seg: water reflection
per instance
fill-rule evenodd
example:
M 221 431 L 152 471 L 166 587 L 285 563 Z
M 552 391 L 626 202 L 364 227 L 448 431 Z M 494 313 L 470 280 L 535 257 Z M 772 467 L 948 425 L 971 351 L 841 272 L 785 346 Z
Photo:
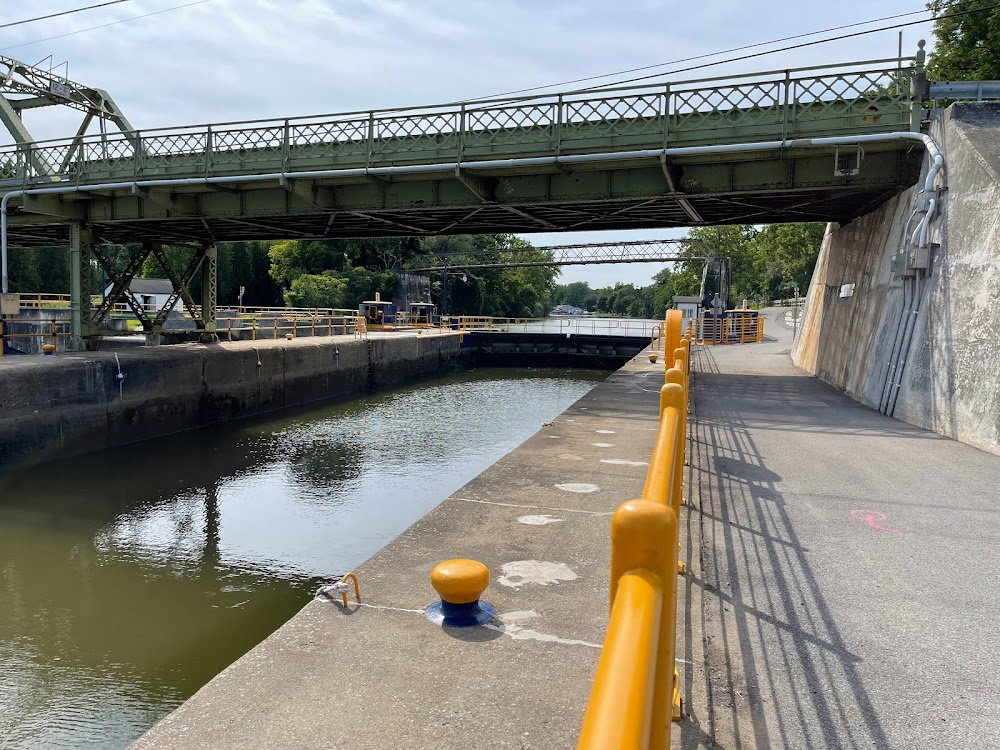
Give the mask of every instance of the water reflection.
M 591 388 L 603 373 L 487 370 L 444 379 L 353 402 L 326 406 L 266 420 L 242 422 L 49 465 L 0 479 L 0 748 L 122 748 L 301 607 L 321 580 L 353 567 Z

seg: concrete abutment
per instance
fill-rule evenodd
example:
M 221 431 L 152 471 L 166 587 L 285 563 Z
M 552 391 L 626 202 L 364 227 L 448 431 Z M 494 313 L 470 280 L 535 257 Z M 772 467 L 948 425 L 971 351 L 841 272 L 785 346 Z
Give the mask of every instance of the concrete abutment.
M 945 155 L 946 177 L 940 213 L 932 223 L 930 274 L 906 285 L 892 273 L 892 261 L 901 246 L 919 188 L 911 188 L 869 214 L 843 227 L 830 226 L 825 237 L 808 295 L 802 329 L 792 351 L 795 364 L 870 407 L 886 411 L 896 418 L 1000 455 L 1000 317 L 1000 103 L 956 104 L 933 119 L 930 134 Z M 841 296 L 841 289 L 853 283 L 850 296 Z
M 351 337 L 310 338 L 202 345 L 194 344 L 38 357 L 9 357 L 0 368 L 0 470 L 8 470 L 186 431 L 198 427 L 320 401 L 363 393 L 367 390 L 443 373 L 463 366 L 466 359 L 458 334 L 442 334 L 362 339 Z

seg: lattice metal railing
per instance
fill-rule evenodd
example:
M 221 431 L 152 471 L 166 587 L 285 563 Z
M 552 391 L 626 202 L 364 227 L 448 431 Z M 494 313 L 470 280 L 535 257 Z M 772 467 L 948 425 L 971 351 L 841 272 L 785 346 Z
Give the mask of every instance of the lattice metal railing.
M 695 145 L 910 130 L 919 104 L 911 100 L 909 82 L 915 59 L 905 58 L 639 86 L 595 89 L 559 94 L 417 108 L 97 135 L 73 143 L 71 139 L 0 148 L 0 181 L 29 183 L 43 178 L 45 164 L 58 178 L 83 184 L 150 177 L 352 168 L 404 163 L 448 163 L 514 156 Z M 918 55 L 916 69 L 923 68 Z

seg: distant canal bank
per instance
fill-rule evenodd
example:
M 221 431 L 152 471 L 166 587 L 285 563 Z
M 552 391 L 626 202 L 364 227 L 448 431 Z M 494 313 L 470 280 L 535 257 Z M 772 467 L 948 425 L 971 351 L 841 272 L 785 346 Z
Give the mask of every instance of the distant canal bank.
M 218 426 L 60 462 L 0 478 L 0 749 L 47 747 L 110 750 L 123 748 L 302 607 L 321 582 L 358 564 L 573 403 L 607 375 L 588 371 L 482 369 L 338 404 Z

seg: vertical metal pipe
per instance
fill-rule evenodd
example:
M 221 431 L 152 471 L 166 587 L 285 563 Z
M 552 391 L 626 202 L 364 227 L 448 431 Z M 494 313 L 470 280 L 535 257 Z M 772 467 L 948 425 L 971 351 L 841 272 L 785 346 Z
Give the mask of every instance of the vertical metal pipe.
M 78 351 L 83 351 L 83 316 L 82 293 L 82 229 L 79 223 L 75 222 L 69 226 L 70 252 L 71 319 L 72 323 L 72 329 L 71 350 Z
M 20 197 L 24 194 L 24 190 L 15 190 L 4 195 L 0 201 L 0 255 L 2 255 L 2 293 L 7 294 L 9 290 L 8 265 L 8 224 L 7 213 L 9 200 L 14 197 Z
M 923 290 L 920 277 L 916 277 L 914 281 L 913 303 L 907 319 L 900 351 L 898 364 L 896 368 L 896 383 L 893 384 L 886 410 L 887 416 L 893 416 L 904 374 L 912 339 L 916 326 L 916 320 L 919 315 Z

